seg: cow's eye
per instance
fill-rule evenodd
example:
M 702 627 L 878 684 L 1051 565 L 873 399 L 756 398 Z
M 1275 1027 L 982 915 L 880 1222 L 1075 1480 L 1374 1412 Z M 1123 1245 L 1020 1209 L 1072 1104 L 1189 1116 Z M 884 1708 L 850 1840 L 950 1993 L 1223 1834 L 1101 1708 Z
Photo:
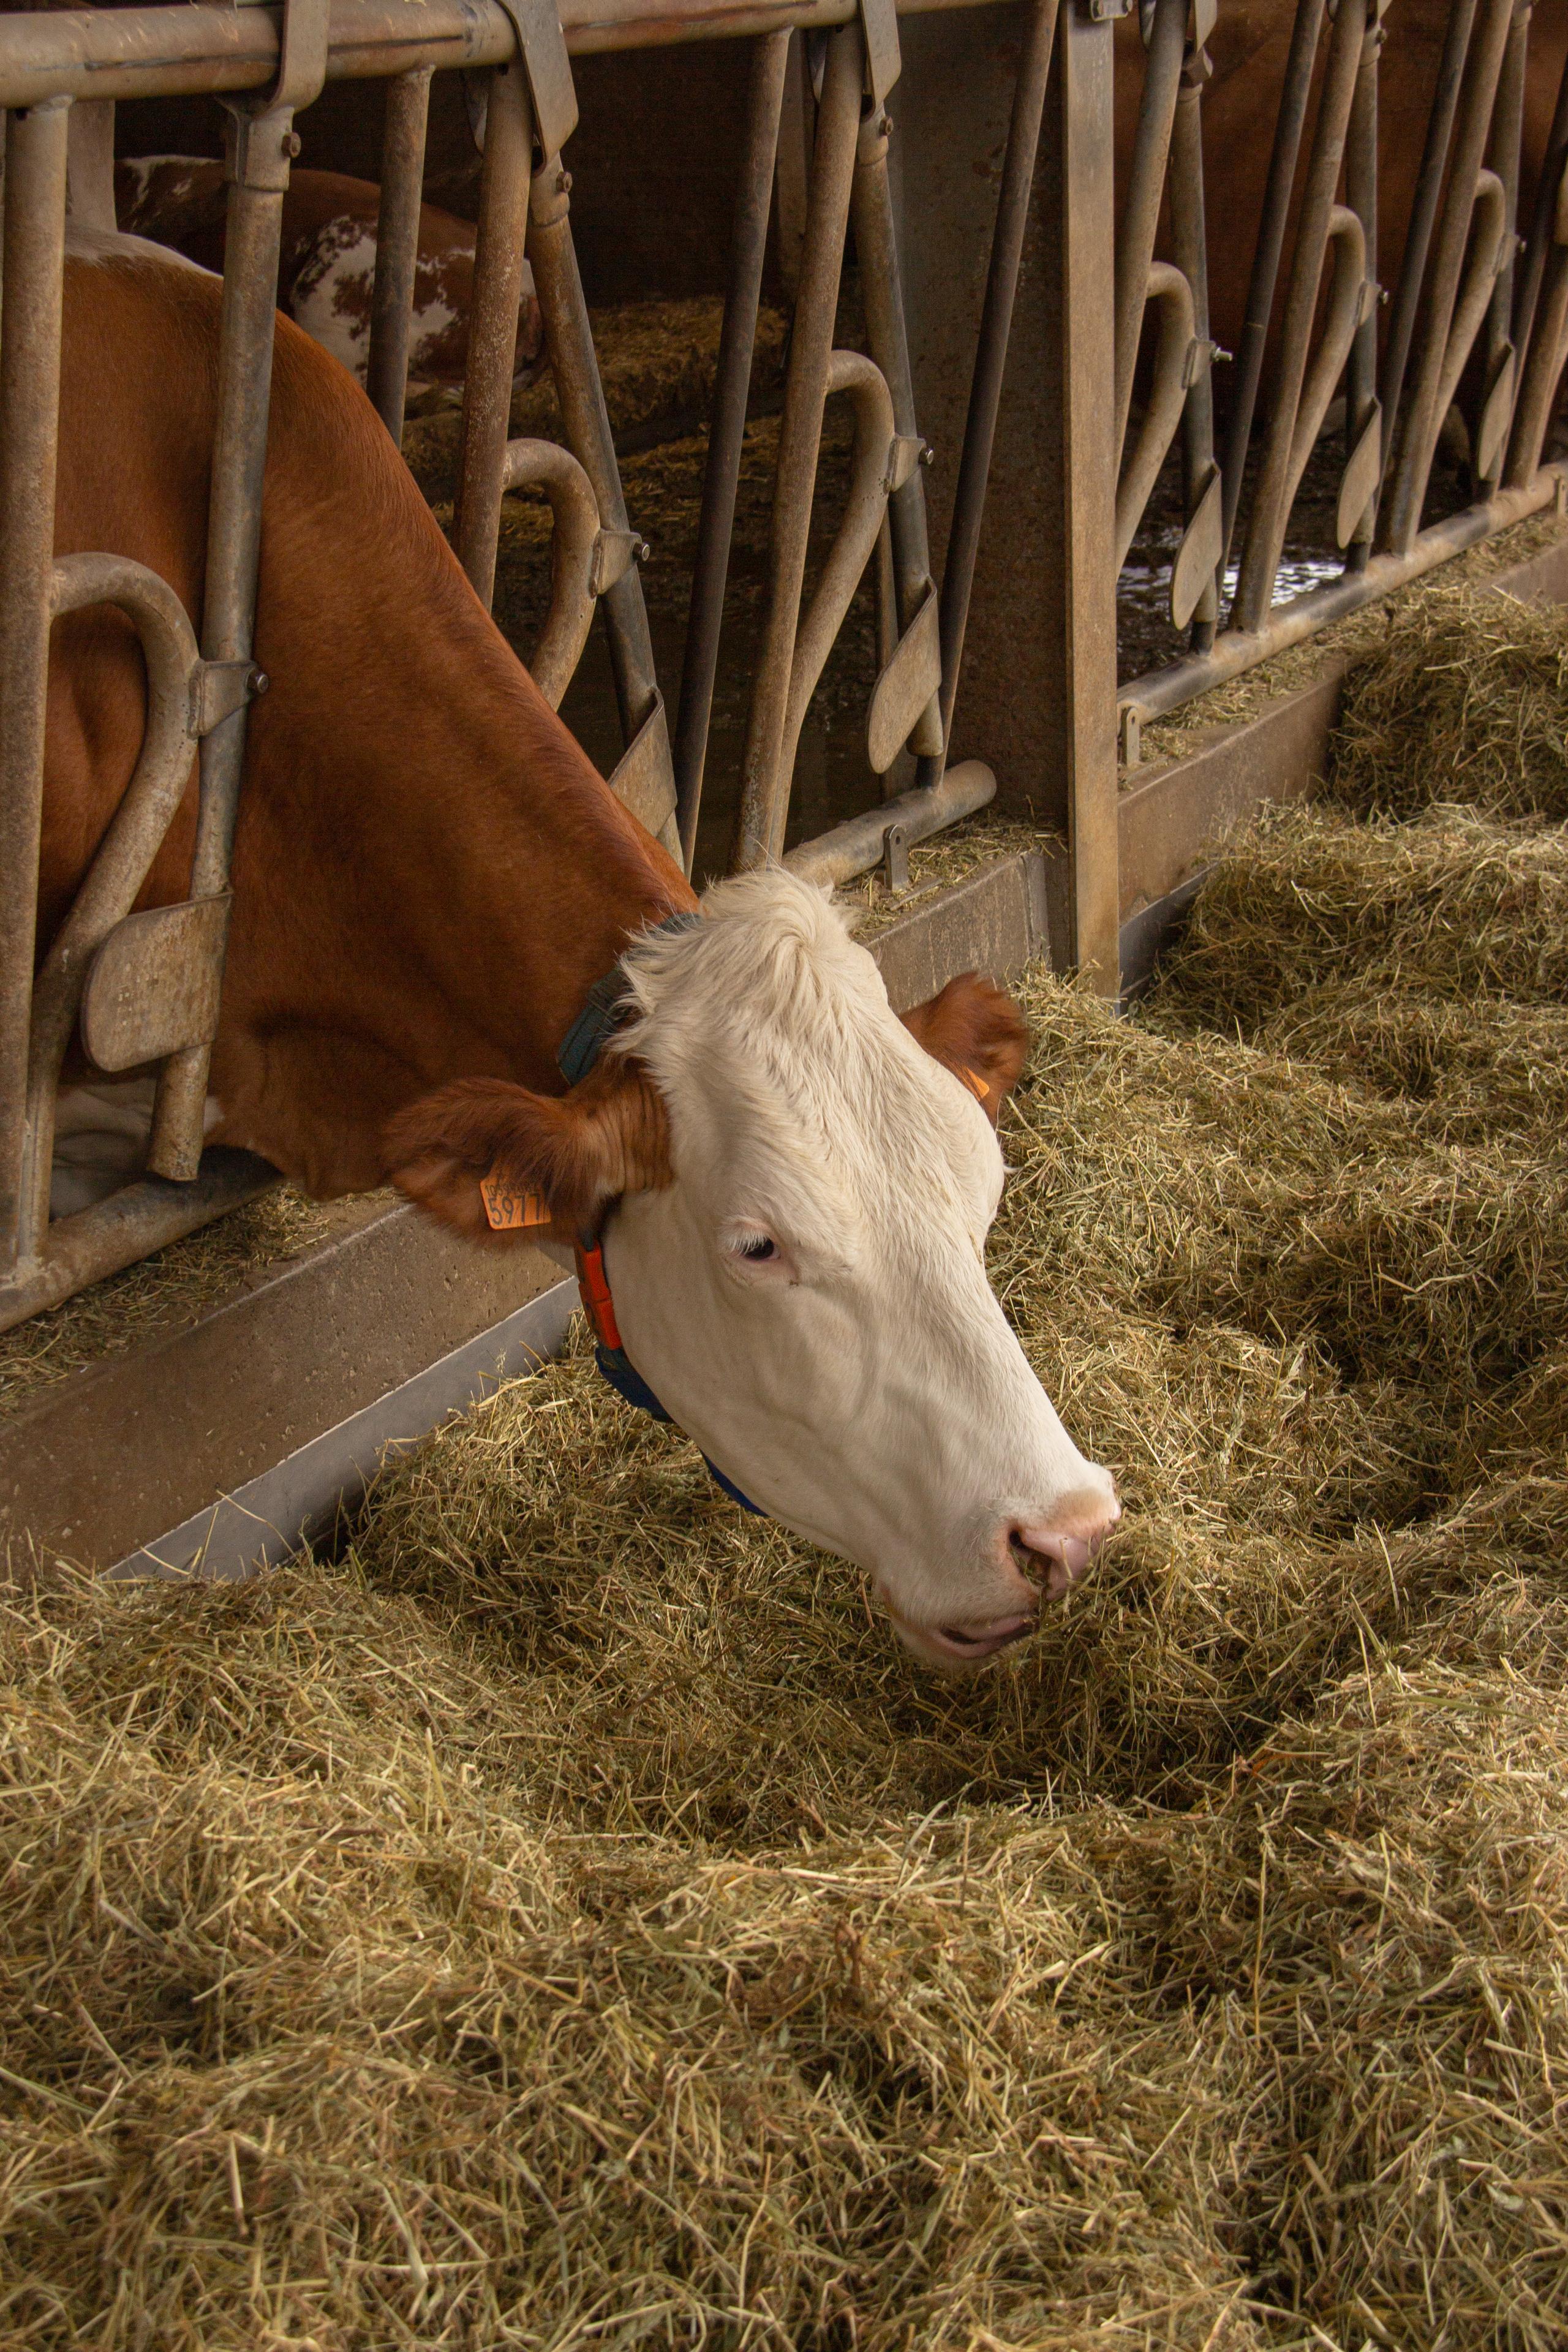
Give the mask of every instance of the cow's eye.
M 740 1254 L 750 1262 L 763 1262 L 772 1258 L 776 1255 L 776 1245 L 771 1237 L 764 1235 L 756 1235 L 740 1244 Z

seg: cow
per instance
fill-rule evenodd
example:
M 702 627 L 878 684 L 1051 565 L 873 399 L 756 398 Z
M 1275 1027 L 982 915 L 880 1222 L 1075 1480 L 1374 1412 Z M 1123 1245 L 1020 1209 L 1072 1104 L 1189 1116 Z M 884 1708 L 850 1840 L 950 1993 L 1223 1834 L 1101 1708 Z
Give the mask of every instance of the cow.
M 377 185 L 340 173 L 295 169 L 284 199 L 279 285 L 279 306 L 363 383 L 367 371 L 380 193 Z M 202 157 L 156 155 L 121 161 L 114 169 L 115 208 L 120 228 L 170 247 L 212 270 L 223 268 L 226 192 L 222 163 Z M 411 387 L 461 388 L 466 367 L 475 250 L 475 228 L 430 205 L 421 205 L 408 365 Z M 515 358 L 520 373 L 531 368 L 542 349 L 542 330 L 531 268 L 524 262 Z
M 1112 1478 L 1068 1437 L 987 1284 L 983 1247 L 1004 1183 L 995 1116 L 1025 1062 L 1026 1034 L 1008 998 L 970 975 L 900 1020 L 875 966 L 825 894 L 779 868 L 719 883 L 702 896 L 611 793 L 484 611 L 362 391 L 301 331 L 278 319 L 255 647 L 272 688 L 253 708 L 233 866 L 234 907 L 208 1108 L 213 1139 L 257 1151 L 316 1198 L 391 1182 L 478 1247 L 517 1248 L 529 1232 L 495 1229 L 486 1195 L 497 1181 L 532 1197 L 545 1234 L 595 1255 L 629 1364 L 724 1477 L 788 1528 L 864 1568 L 909 1648 L 939 1668 L 968 1667 L 1026 1636 L 1042 1602 L 1080 1576 L 1119 1514 Z M 219 282 L 139 239 L 74 236 L 66 268 L 57 550 L 109 550 L 153 567 L 199 612 L 218 341 Z M 63 618 L 51 641 L 39 924 L 46 943 L 60 923 L 131 774 L 144 724 L 142 663 L 128 623 L 101 607 Z M 556 1055 L 602 977 L 620 966 L 627 1009 L 586 1076 L 563 1089 Z M 178 901 L 187 891 L 195 827 L 195 776 L 138 903 Z

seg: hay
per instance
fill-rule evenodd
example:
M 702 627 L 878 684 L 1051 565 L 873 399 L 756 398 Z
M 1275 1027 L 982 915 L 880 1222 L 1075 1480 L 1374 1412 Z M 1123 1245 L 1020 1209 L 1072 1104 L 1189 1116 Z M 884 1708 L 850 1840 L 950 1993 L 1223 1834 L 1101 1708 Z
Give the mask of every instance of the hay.
M 1426 596 L 1393 612 L 1377 653 L 1354 661 L 1346 678 L 1332 779 L 1337 796 L 1366 811 L 1405 815 L 1438 802 L 1458 802 L 1512 814 L 1530 810 L 1561 819 L 1568 814 L 1568 618 L 1560 608 L 1480 592 L 1464 580 L 1439 579 Z M 1411 758 L 1412 739 L 1420 743 L 1420 757 Z
M 815 2352 L 1065 2352 L 1121 2346 L 1208 2352 L 1561 2352 L 1568 2299 L 1568 1364 L 1562 835 L 1537 814 L 1436 808 L 1401 824 L 1325 806 L 1263 827 L 1210 877 L 1185 950 L 1132 1020 L 1038 971 L 1024 984 L 1038 1045 L 1005 1134 L 1013 1171 L 991 1262 L 1023 1343 L 1077 1433 L 1120 1473 L 1130 1512 L 1099 1571 L 1004 1669 L 958 1686 L 932 1681 L 895 1649 L 848 1571 L 722 1501 L 688 1444 L 625 1408 L 579 1351 L 445 1433 L 381 1486 L 348 1551 L 236 1590 L 100 1591 L 65 1570 L 12 1602 L 0 1627 L 9 1721 L 0 1785 L 0 2333 L 21 2347 L 236 2347 L 779 2346 Z

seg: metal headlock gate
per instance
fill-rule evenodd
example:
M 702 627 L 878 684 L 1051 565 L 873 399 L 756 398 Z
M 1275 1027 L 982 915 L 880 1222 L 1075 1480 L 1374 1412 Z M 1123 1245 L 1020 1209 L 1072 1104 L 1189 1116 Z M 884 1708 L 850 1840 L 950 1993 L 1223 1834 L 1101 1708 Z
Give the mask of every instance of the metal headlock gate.
M 216 1028 L 248 702 L 263 688 L 252 643 L 280 218 L 300 112 L 331 79 L 389 79 L 368 388 L 395 442 L 401 439 L 431 75 L 453 67 L 489 72 L 454 545 L 479 594 L 491 597 L 503 494 L 526 482 L 546 492 L 554 520 L 552 605 L 531 667 L 558 706 L 597 609 L 605 615 L 624 749 L 612 787 L 689 867 L 696 840 L 790 41 L 811 37 L 816 131 L 775 480 L 766 616 L 745 734 L 735 865 L 782 856 L 800 725 L 862 575 L 876 558 L 883 660 L 867 719 L 869 766 L 885 777 L 912 753 L 913 784 L 788 856 L 798 870 L 837 881 L 882 861 L 896 884 L 912 843 L 990 799 L 991 768 L 947 761 L 1020 279 L 1039 246 L 1036 165 L 1054 171 L 1058 505 L 1050 549 L 1061 691 L 1059 809 L 1068 839 L 1071 954 L 1109 992 L 1117 982 L 1117 761 L 1113 583 L 1179 430 L 1187 525 L 1171 574 L 1171 614 L 1194 650 L 1121 696 L 1122 753 L 1135 759 L 1139 726 L 1554 497 L 1541 455 L 1568 341 L 1568 78 L 1559 100 L 1528 241 L 1515 261 L 1530 0 L 1453 0 L 1407 241 L 1384 337 L 1374 315 L 1380 0 L 1298 1 L 1223 455 L 1212 393 L 1201 115 L 1215 0 L 1150 0 L 1140 116 L 1112 255 L 1112 37 L 1124 0 L 1037 0 L 1005 12 L 1016 54 L 939 588 L 933 578 L 886 104 L 901 66 L 895 0 L 717 1 L 418 0 L 287 0 L 285 5 L 192 5 L 0 17 L 0 106 L 6 110 L 0 356 L 0 1328 L 66 1297 L 252 1194 L 270 1173 L 245 1154 L 202 1152 L 208 1060 Z M 754 43 L 679 714 L 668 727 L 572 233 L 565 145 L 578 118 L 569 53 L 724 37 Z M 118 98 L 213 94 L 227 108 L 227 231 L 205 593 L 199 638 L 166 583 L 112 554 L 53 558 L 64 236 L 71 153 L 110 155 L 104 113 Z M 52 618 L 97 602 L 118 605 L 139 631 L 149 675 L 146 735 L 135 774 L 64 925 L 35 971 L 47 650 Z M 147 1177 L 93 1208 L 49 1221 L 55 1092 L 75 1032 L 99 1070 L 159 1069 Z M 1292 502 L 1342 377 L 1347 411 L 1339 581 L 1276 610 L 1272 596 Z M 569 446 L 507 439 L 518 296 L 525 252 L 532 268 Z M 802 609 L 824 408 L 842 395 L 856 419 L 850 495 L 808 604 Z M 1439 431 L 1455 395 L 1469 401 L 1480 499 L 1430 530 L 1418 527 Z M 200 810 L 189 899 L 131 911 L 187 782 L 199 746 Z M 1218 627 L 1268 348 L 1274 360 L 1267 424 L 1226 625 Z M 869 351 L 833 348 L 841 277 L 852 234 Z M 1139 344 L 1154 308 L 1147 398 L 1135 418 Z M 1154 257 L 1163 203 L 1169 205 L 1171 258 Z M 972 0 L 921 0 L 906 16 L 967 7 Z

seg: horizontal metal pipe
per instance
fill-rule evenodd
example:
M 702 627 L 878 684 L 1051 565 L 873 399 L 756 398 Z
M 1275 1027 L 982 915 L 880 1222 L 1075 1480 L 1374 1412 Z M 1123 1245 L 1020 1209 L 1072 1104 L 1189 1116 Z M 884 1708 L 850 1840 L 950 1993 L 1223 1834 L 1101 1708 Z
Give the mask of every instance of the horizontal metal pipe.
M 280 1179 L 269 1163 L 247 1151 L 215 1147 L 204 1155 L 200 1171 L 192 1182 L 174 1182 L 154 1177 L 121 1188 L 103 1202 L 50 1224 L 46 1255 L 14 1278 L 0 1278 L 0 1332 L 9 1328 L 191 1233 L 275 1185 Z
M 1119 690 L 1119 709 L 1135 710 L 1142 723 L 1163 716 L 1311 636 L 1348 614 L 1404 586 L 1472 545 L 1551 505 L 1568 478 L 1568 469 L 1554 465 L 1540 471 L 1527 487 L 1510 488 L 1422 531 L 1407 552 L 1377 555 L 1364 569 L 1305 593 L 1273 610 L 1265 626 L 1256 631 L 1226 630 L 1209 653 L 1138 677 Z
M 156 8 L 24 13 L 0 19 L 0 107 L 25 109 L 56 94 L 110 99 L 241 91 L 270 87 L 278 73 L 279 7 L 209 5 L 194 4 Z M 404 0 L 332 0 L 327 79 L 385 77 L 418 68 L 482 68 L 504 62 L 516 52 L 513 23 L 498 0 L 423 0 L 416 11 Z M 850 22 L 858 15 L 858 0 L 731 0 L 713 7 L 703 0 L 563 0 L 560 11 L 569 50 L 576 54 L 668 46 L 688 41 L 744 37 L 799 26 L 818 29 Z M 900 16 L 987 5 L 986 0 L 897 0 Z
M 931 787 L 916 787 L 799 845 L 783 860 L 788 869 L 814 883 L 837 886 L 872 867 L 882 858 L 887 834 L 894 825 L 901 828 L 907 846 L 986 806 L 994 796 L 997 782 L 993 770 L 973 759 L 955 764 Z

